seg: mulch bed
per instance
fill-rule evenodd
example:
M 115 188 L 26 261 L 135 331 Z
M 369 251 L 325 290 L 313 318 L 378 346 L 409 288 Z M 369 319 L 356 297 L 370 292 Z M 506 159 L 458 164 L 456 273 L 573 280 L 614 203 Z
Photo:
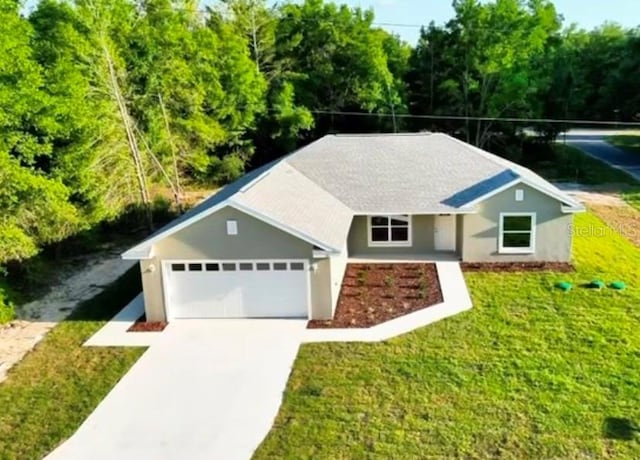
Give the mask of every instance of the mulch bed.
M 334 318 L 326 321 L 318 320 L 309 321 L 308 328 L 367 328 L 390 320 L 443 302 L 443 300 L 435 264 L 414 264 L 348 264 Z
M 563 273 L 570 273 L 575 271 L 575 267 L 571 263 L 551 262 L 526 262 L 522 263 L 461 263 L 462 272 L 493 272 L 497 273 L 536 272 L 540 272 L 547 271 Z
M 168 324 L 169 323 L 161 321 L 155 322 L 147 322 L 145 313 L 126 331 L 129 332 L 158 332 L 163 331 Z

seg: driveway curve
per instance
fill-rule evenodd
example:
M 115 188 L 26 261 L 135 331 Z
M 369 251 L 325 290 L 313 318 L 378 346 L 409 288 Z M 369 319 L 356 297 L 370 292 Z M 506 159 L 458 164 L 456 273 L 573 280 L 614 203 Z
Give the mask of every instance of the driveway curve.
M 640 154 L 629 152 L 609 144 L 606 140 L 607 136 L 621 134 L 618 132 L 611 132 L 596 130 L 573 130 L 559 136 L 558 142 L 564 142 L 583 151 L 585 153 L 608 164 L 613 167 L 625 171 L 636 179 L 640 181 Z
M 227 460 L 248 459 L 269 431 L 280 406 L 282 395 L 306 327 L 305 320 L 184 320 L 172 322 L 159 338 L 112 390 L 72 437 L 49 455 L 48 460 L 126 460 L 223 459 Z

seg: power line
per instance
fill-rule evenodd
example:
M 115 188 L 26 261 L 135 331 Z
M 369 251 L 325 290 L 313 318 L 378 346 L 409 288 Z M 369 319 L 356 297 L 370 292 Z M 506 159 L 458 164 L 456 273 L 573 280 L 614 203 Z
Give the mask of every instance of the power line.
M 396 114 L 382 112 L 378 113 L 368 112 L 342 111 L 328 110 L 309 110 L 309 112 L 314 114 L 371 117 L 391 117 L 409 119 L 424 119 L 443 120 L 466 121 L 514 122 L 519 123 L 539 123 L 562 124 L 595 125 L 635 126 L 640 126 L 640 122 L 629 122 L 590 120 L 557 119 L 543 118 L 527 118 L 505 117 L 479 117 L 450 115 L 404 114 L 394 113 Z

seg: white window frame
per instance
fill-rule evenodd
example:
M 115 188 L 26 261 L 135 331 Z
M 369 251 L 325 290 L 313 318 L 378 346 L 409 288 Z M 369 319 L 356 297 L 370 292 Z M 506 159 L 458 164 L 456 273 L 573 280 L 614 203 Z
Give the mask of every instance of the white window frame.
M 499 230 L 499 237 L 498 235 L 499 243 L 498 248 L 500 254 L 533 254 L 536 250 L 536 228 L 537 214 L 534 212 L 506 212 L 500 213 Z M 531 217 L 530 244 L 529 248 L 516 248 L 504 247 L 504 236 L 505 232 L 504 227 L 504 217 Z M 508 231 L 508 233 L 527 233 L 527 231 Z
M 524 201 L 524 189 L 516 189 L 515 192 L 515 201 L 520 202 Z
M 367 216 L 367 223 L 368 243 L 369 247 L 412 247 L 412 215 L 391 215 L 377 214 Z M 372 219 L 375 217 L 383 217 L 389 219 L 387 226 L 389 230 L 389 240 L 391 237 L 391 219 L 402 220 L 407 220 L 408 241 L 373 241 L 372 238 Z M 374 226 L 378 228 L 382 226 Z

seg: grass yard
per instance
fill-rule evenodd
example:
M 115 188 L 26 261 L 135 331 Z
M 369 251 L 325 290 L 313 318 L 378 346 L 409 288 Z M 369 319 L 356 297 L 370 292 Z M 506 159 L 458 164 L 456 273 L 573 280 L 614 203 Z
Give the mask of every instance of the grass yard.
M 623 149 L 636 153 L 640 153 L 640 134 L 628 134 L 624 135 L 609 136 L 606 140 L 611 144 Z
M 577 215 L 575 250 L 577 273 L 565 275 L 549 273 L 509 274 L 467 274 L 467 279 L 474 302 L 474 310 L 381 344 L 311 344 L 301 347 L 275 426 L 254 457 L 258 459 L 431 458 L 640 458 L 640 333 L 640 250 L 610 230 L 593 214 Z M 622 278 L 631 287 L 622 293 L 611 290 L 596 291 L 578 287 L 566 294 L 554 289 L 554 283 L 566 279 L 578 285 L 597 277 L 609 282 Z
M 82 305 L 65 321 L 52 330 L 40 344 L 9 372 L 8 380 L 0 384 L 0 459 L 40 459 L 73 433 L 143 352 L 143 348 L 84 348 L 80 345 L 95 332 L 114 314 L 131 300 L 141 289 L 137 265 L 99 295 Z

